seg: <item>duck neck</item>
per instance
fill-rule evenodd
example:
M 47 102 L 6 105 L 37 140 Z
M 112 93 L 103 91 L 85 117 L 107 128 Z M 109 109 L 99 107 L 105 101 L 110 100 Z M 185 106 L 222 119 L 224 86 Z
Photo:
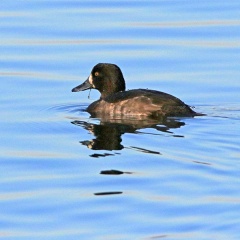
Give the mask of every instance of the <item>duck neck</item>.
M 126 90 L 125 89 L 125 82 L 123 77 L 121 76 L 116 77 L 118 78 L 111 78 L 105 79 L 104 85 L 102 86 L 101 87 L 99 90 L 101 93 L 101 98 L 103 99 L 107 97 L 112 94 Z
M 104 99 L 110 95 L 116 92 L 104 90 L 101 92 L 101 94 L 100 98 L 103 99 Z

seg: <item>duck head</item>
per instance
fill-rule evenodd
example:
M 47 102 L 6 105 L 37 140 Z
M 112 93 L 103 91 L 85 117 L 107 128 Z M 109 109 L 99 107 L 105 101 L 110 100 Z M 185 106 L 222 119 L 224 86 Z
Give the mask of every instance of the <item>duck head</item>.
M 87 80 L 80 85 L 72 89 L 72 92 L 85 91 L 83 90 L 92 89 L 97 89 L 101 94 L 101 98 L 104 98 L 113 93 L 119 92 L 125 90 L 125 81 L 123 77 L 123 75 L 120 69 L 117 65 L 113 64 L 105 63 L 100 63 L 96 65 L 95 65 L 92 70 Z

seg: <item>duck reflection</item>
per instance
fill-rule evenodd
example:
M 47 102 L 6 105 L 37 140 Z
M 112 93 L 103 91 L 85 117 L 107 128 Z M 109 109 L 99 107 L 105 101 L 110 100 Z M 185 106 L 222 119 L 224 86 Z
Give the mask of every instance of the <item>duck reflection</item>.
M 91 149 L 96 150 L 120 150 L 124 148 L 122 144 L 122 140 L 121 136 L 125 133 L 138 133 L 138 130 L 146 128 L 152 128 L 162 132 L 172 133 L 169 129 L 179 128 L 186 124 L 181 120 L 170 118 L 164 118 L 159 120 L 151 119 L 126 119 L 120 118 L 122 119 L 117 119 L 101 118 L 99 124 L 95 124 L 90 122 L 82 121 L 78 120 L 72 121 L 72 124 L 82 127 L 87 130 L 95 136 L 95 139 L 82 141 L 80 143 L 86 146 Z M 178 135 L 177 137 L 183 137 Z

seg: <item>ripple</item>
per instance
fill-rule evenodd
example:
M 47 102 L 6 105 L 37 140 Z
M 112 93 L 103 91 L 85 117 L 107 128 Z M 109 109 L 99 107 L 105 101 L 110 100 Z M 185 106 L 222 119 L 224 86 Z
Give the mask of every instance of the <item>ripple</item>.
M 143 27 L 161 28 L 164 27 L 170 28 L 175 27 L 173 28 L 191 27 L 210 27 L 223 26 L 221 27 L 230 26 L 240 26 L 240 21 L 238 20 L 206 20 L 202 21 L 181 21 L 173 22 L 175 21 L 169 22 L 130 22 L 126 24 L 126 26 Z
M 87 108 L 88 104 L 61 104 L 53 106 L 52 106 L 49 108 L 45 110 L 52 110 L 57 112 L 68 113 L 85 112 L 86 108 Z
M 60 39 L 22 39 L 14 40 L 16 39 L 6 40 L 0 40 L 0 44 L 3 46 L 13 46 L 20 45 L 18 46 L 25 45 L 29 46 L 31 45 L 40 46 L 53 45 L 57 46 L 58 45 L 116 45 L 143 46 L 159 46 L 163 45 L 168 46 L 189 46 L 187 47 L 193 46 L 209 48 L 240 48 L 240 42 L 237 40 L 221 40 L 215 39 L 211 40 L 199 39 L 200 40 L 193 39 L 189 40 L 185 39 L 181 39 L 177 40 L 172 38 L 168 39 L 133 39 L 129 38 L 129 39 L 84 39 L 86 40 L 78 39 L 79 40 L 73 39 L 62 40 Z

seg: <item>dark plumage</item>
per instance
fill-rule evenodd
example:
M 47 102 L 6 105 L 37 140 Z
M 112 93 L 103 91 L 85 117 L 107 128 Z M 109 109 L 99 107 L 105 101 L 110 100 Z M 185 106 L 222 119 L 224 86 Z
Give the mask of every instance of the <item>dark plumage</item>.
M 125 83 L 122 72 L 117 65 L 105 63 L 98 63 L 92 70 L 90 75 L 86 81 L 80 85 L 72 89 L 73 92 L 81 91 L 92 88 L 97 89 L 101 94 L 101 98 L 88 106 L 87 110 L 93 117 L 113 116 L 124 117 L 122 116 L 133 117 L 151 117 L 155 118 L 171 116 L 182 117 L 191 117 L 201 115 L 195 112 L 187 105 L 179 99 L 169 94 L 154 90 L 142 89 L 138 89 L 125 91 Z

